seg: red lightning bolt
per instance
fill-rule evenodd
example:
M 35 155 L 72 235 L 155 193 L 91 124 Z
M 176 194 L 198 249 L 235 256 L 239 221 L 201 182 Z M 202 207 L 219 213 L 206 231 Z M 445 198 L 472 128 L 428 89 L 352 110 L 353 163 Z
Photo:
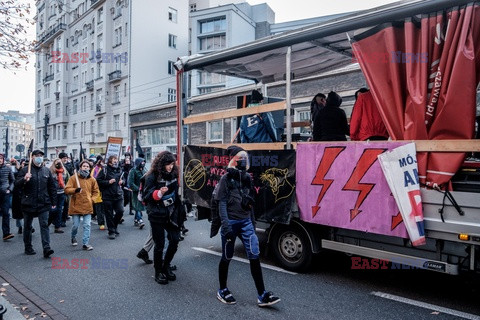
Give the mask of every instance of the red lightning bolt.
M 388 149 L 365 149 L 349 179 L 345 185 L 342 190 L 360 191 L 360 192 L 357 198 L 354 208 L 350 210 L 350 222 L 359 214 L 363 211 L 358 209 L 373 188 L 375 184 L 364 183 L 360 183 L 360 181 L 369 169 L 377 159 L 377 156 Z
M 322 158 L 319 164 L 317 169 L 316 174 L 311 184 L 314 185 L 323 185 L 322 189 L 319 194 L 317 200 L 316 205 L 312 207 L 312 219 L 316 215 L 320 207 L 319 205 L 330 186 L 333 182 L 333 179 L 325 179 L 325 175 L 327 174 L 335 160 L 339 155 L 347 147 L 326 147 Z
M 393 216 L 392 215 L 391 230 L 392 232 L 402 221 L 403 223 L 403 219 L 400 212 L 398 212 L 397 215 Z

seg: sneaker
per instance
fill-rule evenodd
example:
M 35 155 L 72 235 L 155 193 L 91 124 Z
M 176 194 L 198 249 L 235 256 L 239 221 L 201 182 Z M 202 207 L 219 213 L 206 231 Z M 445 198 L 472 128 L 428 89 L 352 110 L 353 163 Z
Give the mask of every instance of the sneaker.
M 105 230 L 105 228 L 106 230 L 105 225 L 100 225 L 99 229 L 101 230 Z
M 136 220 L 134 220 L 134 226 L 139 226 L 139 222 Z
M 144 225 L 145 227 L 145 222 L 144 224 L 143 220 L 139 220 L 138 223 L 139 229 L 143 229 Z
M 181 232 L 183 236 L 184 235 L 185 237 L 186 234 L 189 230 L 190 229 L 184 228 L 183 228 Z
M 82 249 L 88 251 L 89 251 L 93 250 L 93 246 L 86 244 L 88 245 L 83 245 Z
M 35 255 L 36 253 L 37 252 L 33 249 L 32 248 L 28 249 L 25 249 L 25 254 L 28 255 Z
M 137 258 L 138 258 L 142 260 L 147 264 L 152 264 L 153 262 L 153 261 L 149 259 L 149 257 L 148 252 L 144 249 L 142 248 L 137 254 Z
M 77 238 L 72 238 L 71 241 L 72 246 L 77 246 L 78 244 L 77 240 L 75 239 Z
M 14 235 L 10 233 L 8 234 L 7 234 L 3 237 L 3 241 L 6 241 L 10 239 L 14 238 Z
M 54 250 L 50 249 L 46 249 L 45 251 L 44 249 L 43 255 L 44 253 L 44 258 L 49 258 L 54 252 Z
M 260 296 L 258 296 L 257 303 L 258 301 L 258 306 L 261 307 L 270 306 L 275 304 L 281 301 L 282 300 L 278 297 L 274 296 L 272 292 L 268 292 L 266 291 Z
M 120 233 L 116 230 L 118 229 L 115 229 L 114 233 L 117 237 Z
M 64 231 L 63 230 L 59 228 L 55 228 L 54 233 L 64 233 Z
M 116 238 L 115 233 L 109 233 L 108 236 L 109 239 L 115 239 Z
M 236 302 L 236 300 L 228 289 L 229 288 L 224 288 L 226 289 L 221 289 L 217 291 L 217 299 L 222 302 L 226 304 L 235 304 Z

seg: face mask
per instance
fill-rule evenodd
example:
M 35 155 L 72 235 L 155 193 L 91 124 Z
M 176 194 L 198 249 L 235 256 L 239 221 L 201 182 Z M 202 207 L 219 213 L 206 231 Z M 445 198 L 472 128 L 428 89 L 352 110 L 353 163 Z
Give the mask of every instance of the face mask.
M 34 159 L 34 163 L 37 165 L 41 165 L 43 162 L 43 157 L 35 157 Z
M 63 166 L 59 163 L 58 163 L 54 166 L 58 169 L 61 169 L 62 167 Z
M 238 170 L 246 170 L 247 160 L 245 159 L 241 159 L 237 160 L 237 166 L 236 166 Z
M 112 167 L 117 168 L 118 168 L 119 164 L 118 166 L 118 162 L 116 163 L 112 163 Z
M 89 171 L 87 170 L 79 170 L 79 175 L 83 178 L 87 178 L 89 175 Z

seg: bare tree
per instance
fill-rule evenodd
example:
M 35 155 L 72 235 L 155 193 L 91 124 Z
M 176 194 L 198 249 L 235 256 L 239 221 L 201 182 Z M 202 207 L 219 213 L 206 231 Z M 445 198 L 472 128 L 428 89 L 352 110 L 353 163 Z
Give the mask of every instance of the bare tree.
M 34 19 L 30 18 L 30 4 L 22 3 L 18 0 L 0 0 L 0 66 L 4 68 L 4 69 L 15 70 L 25 67 L 29 62 L 29 54 L 33 52 L 35 41 L 33 40 L 29 40 L 27 36 L 27 29 L 29 24 L 33 25 L 35 23 Z

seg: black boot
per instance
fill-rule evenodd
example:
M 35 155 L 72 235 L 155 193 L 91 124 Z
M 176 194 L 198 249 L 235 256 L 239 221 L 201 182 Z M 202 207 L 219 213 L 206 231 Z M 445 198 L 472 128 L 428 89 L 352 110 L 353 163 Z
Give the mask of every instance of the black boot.
M 155 281 L 160 284 L 168 284 L 168 280 L 165 274 L 159 271 L 155 271 Z
M 162 269 L 162 273 L 164 273 L 169 281 L 174 281 L 176 280 L 176 276 L 172 271 L 172 270 L 169 264 L 164 264 L 164 267 Z
M 138 252 L 137 256 L 138 258 L 143 260 L 146 264 L 152 264 L 153 262 L 153 261 L 149 259 L 149 257 L 148 252 L 144 249 L 143 248 Z

